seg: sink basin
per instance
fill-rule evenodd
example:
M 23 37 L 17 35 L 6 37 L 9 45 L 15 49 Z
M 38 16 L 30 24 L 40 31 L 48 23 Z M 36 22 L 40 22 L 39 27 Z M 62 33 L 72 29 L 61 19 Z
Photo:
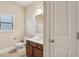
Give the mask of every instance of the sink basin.
M 38 37 L 31 37 L 33 38 L 29 38 L 25 39 L 28 40 L 41 44 L 43 44 L 43 39 Z

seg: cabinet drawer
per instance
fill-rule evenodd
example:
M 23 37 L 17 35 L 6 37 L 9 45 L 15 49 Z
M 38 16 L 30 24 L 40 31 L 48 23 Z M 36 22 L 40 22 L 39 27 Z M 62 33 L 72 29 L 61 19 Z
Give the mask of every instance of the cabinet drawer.
M 34 47 L 36 47 L 36 43 L 30 41 L 29 44 Z
M 43 49 L 43 45 L 39 44 L 37 44 L 37 48 L 42 49 Z

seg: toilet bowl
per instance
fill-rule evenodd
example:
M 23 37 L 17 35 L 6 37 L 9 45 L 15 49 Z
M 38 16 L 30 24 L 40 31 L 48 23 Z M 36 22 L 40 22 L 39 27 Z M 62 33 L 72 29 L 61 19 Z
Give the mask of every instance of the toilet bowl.
M 25 49 L 25 43 L 21 43 L 21 42 L 15 45 L 15 47 L 17 52 L 20 51 L 26 50 Z
M 19 51 L 21 51 L 25 50 L 25 48 L 26 40 L 24 38 L 23 42 L 20 42 L 15 45 L 17 53 Z

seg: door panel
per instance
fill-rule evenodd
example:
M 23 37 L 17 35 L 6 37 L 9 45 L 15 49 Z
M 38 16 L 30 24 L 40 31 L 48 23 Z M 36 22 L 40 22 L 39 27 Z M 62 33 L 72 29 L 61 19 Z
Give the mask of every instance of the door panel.
M 69 55 L 71 51 L 69 51 L 65 49 L 63 49 L 55 48 L 55 57 L 60 57 L 61 56 L 65 57 L 69 56 Z
M 50 56 L 53 56 L 58 57 L 56 56 L 60 57 L 58 56 L 63 57 L 76 56 L 76 37 L 75 33 L 76 35 L 76 30 L 75 25 L 76 27 L 75 23 L 76 25 L 76 2 L 72 2 L 62 1 L 64 2 L 60 1 L 55 1 L 57 2 L 50 2 L 50 26 L 49 24 L 50 27 Z M 53 44 L 51 41 L 54 40 Z
M 55 14 L 54 12 L 54 17 L 55 21 L 54 19 L 55 25 L 54 27 L 55 31 L 54 35 L 59 37 L 60 36 L 67 36 L 68 34 L 68 21 L 67 17 L 68 19 L 67 13 L 68 15 L 67 11 L 68 12 L 67 8 L 68 9 L 67 5 L 68 6 L 67 2 L 54 2 L 55 6 L 54 5 L 54 10 Z

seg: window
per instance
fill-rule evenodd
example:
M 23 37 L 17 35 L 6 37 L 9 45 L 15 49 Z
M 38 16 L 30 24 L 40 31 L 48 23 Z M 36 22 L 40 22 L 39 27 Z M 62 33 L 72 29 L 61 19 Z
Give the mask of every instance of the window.
M 14 25 L 13 16 L 10 15 L 0 14 L 0 31 L 3 32 L 8 32 L 13 31 L 14 27 Z

